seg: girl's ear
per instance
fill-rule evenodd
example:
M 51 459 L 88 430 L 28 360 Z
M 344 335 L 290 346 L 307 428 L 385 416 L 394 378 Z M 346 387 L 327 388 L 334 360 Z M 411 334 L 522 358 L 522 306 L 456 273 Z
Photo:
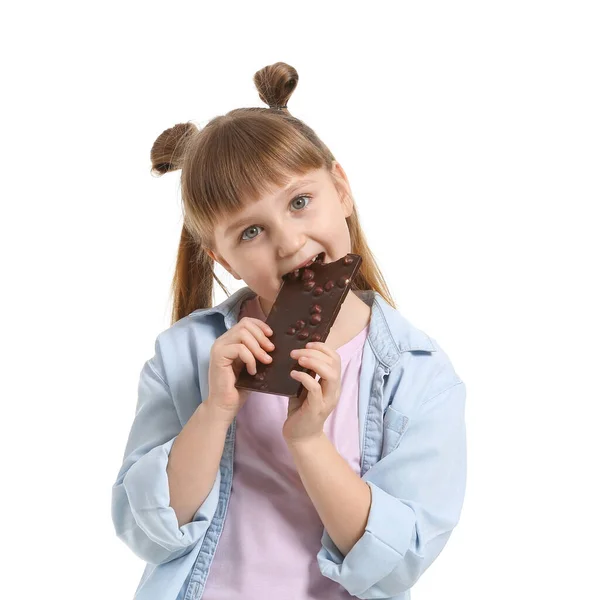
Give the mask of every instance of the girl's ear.
M 209 248 L 205 246 L 202 246 L 202 247 L 204 251 L 213 261 L 218 262 L 218 261 L 214 252 Z
M 333 160 L 331 172 L 334 179 L 334 184 L 337 190 L 344 208 L 345 217 L 348 218 L 352 213 L 354 209 L 354 203 L 351 192 L 349 181 L 343 168 L 339 162 Z
M 236 279 L 239 280 L 241 279 L 231 268 L 227 261 L 207 247 L 203 246 L 204 250 L 214 261 L 218 263 L 226 270 Z

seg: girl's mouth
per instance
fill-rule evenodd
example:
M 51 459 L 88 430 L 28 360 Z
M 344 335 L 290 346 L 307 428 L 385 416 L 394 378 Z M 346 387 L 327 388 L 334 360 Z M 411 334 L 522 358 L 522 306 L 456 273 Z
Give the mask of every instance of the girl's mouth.
M 325 258 L 325 252 L 321 252 L 303 265 L 297 267 L 291 271 L 285 274 L 284 277 L 295 271 L 300 269 L 305 268 L 315 263 L 323 263 Z

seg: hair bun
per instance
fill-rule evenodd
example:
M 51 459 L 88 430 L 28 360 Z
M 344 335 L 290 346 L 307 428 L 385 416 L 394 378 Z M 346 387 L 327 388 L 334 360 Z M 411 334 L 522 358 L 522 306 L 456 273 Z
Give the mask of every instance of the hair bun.
M 283 62 L 276 62 L 257 71 L 254 75 L 253 80 L 262 101 L 269 105 L 269 107 L 283 107 L 287 106 L 288 101 L 296 87 L 298 82 L 298 74 L 295 68 Z
M 197 126 L 190 122 L 178 124 L 162 132 L 155 141 L 151 149 L 150 155 L 152 166 L 151 172 L 155 174 L 161 175 L 181 168 L 186 144 L 194 132 L 198 132 Z

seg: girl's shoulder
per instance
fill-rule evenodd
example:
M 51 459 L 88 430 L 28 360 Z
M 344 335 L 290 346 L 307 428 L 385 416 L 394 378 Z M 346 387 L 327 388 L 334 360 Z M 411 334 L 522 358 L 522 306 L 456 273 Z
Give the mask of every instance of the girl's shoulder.
M 444 346 L 438 340 L 417 326 L 397 309 L 388 304 L 385 300 L 377 295 L 377 307 L 380 311 L 391 336 L 398 351 L 397 358 L 390 370 L 389 381 L 394 387 L 400 386 L 404 389 L 409 390 L 412 397 L 422 399 L 454 385 L 464 383 L 455 368 L 454 364 Z

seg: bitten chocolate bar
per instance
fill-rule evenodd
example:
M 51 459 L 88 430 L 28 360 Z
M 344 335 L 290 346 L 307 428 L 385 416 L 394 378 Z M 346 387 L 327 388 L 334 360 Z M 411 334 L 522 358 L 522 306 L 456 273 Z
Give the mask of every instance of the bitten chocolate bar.
M 270 394 L 301 398 L 307 394 L 303 384 L 289 375 L 291 370 L 305 371 L 315 377 L 315 372 L 300 365 L 290 354 L 293 349 L 303 348 L 310 341 L 325 342 L 343 303 L 359 270 L 362 260 L 360 255 L 350 253 L 335 262 L 324 264 L 324 253 L 320 253 L 315 262 L 283 276 L 283 282 L 266 321 L 274 333 L 269 338 L 276 347 L 269 353 L 273 359 L 269 365 L 256 359 L 257 374 L 251 376 L 245 365 L 234 384 L 239 389 L 247 389 Z

